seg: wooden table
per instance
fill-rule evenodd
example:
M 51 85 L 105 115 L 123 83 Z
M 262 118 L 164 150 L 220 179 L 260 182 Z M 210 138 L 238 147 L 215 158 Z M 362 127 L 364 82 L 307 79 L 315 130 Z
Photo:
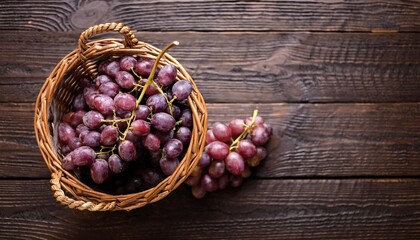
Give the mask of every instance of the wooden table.
M 23 0 L 0 2 L 0 158 L 0 239 L 301 239 L 420 239 L 420 1 L 204 1 L 105 1 L 44 1 Z M 192 74 L 208 104 L 209 123 L 247 116 L 258 106 L 263 117 L 274 126 L 274 135 L 269 146 L 270 155 L 242 187 L 210 194 L 203 200 L 194 200 L 186 186 L 182 186 L 162 201 L 130 212 L 83 212 L 71 210 L 58 204 L 53 197 L 49 182 L 50 176 L 37 147 L 33 129 L 33 108 L 38 91 L 53 68 L 63 56 L 75 48 L 79 34 L 90 25 L 112 21 L 123 22 L 137 30 L 138 38 L 161 48 L 171 41 L 178 40 L 182 44 L 170 51 Z

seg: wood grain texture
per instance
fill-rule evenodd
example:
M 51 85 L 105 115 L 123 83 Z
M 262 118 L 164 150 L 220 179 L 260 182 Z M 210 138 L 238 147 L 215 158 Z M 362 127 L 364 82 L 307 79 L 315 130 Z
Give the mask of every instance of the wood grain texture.
M 229 121 L 234 118 L 244 118 L 251 115 L 254 108 L 258 107 L 261 115 L 274 126 L 274 134 L 268 147 L 271 154 L 262 165 L 256 169 L 254 175 L 260 178 L 303 177 L 398 176 L 419 176 L 420 170 L 420 103 L 399 103 L 397 104 L 208 104 L 209 118 L 210 124 L 216 121 Z M 23 177 L 48 178 L 49 174 L 37 148 L 33 133 L 32 119 L 33 113 L 33 104 L 4 104 L 0 104 L 0 110 L 9 113 L 0 115 L 0 177 Z
M 420 179 L 378 179 L 374 180 L 364 179 L 348 180 L 247 180 L 242 187 L 209 194 L 202 200 L 195 200 L 187 188 L 183 186 L 161 201 L 130 212 L 119 212 L 97 213 L 73 211 L 58 204 L 53 198 L 48 181 L 44 180 L 26 181 L 0 180 L 0 235 L 6 239 L 78 239 L 82 238 L 105 239 L 254 239 L 406 239 L 414 239 L 418 236 L 420 227 Z
M 210 103 L 220 102 L 379 102 L 420 101 L 420 33 L 390 34 L 330 33 L 194 33 L 187 32 L 177 33 L 150 33 L 142 32 L 137 35 L 142 40 L 162 48 L 171 40 L 179 40 L 181 45 L 170 50 L 171 54 L 177 58 L 189 71 L 197 83 L 206 101 Z M 0 60 L 0 102 L 34 102 L 39 89 L 53 68 L 63 56 L 75 49 L 79 33 L 14 32 L 10 31 L 1 31 L 0 36 L 4 44 L 0 45 L 2 56 Z
M 51 0 L 45 1 L 23 0 L 21 1 L 2 1 L 0 5 L 0 29 L 21 30 L 65 31 L 83 29 L 99 23 L 116 21 L 123 22 L 136 29 L 147 31 L 241 31 L 247 30 L 258 31 L 366 31 L 379 30 L 420 31 L 420 11 L 418 7 L 419 1 L 361 0 L 348 2 L 344 1 L 235 1 L 169 1 L 165 0 L 151 1 L 82 1 L 78 0 L 66 1 Z

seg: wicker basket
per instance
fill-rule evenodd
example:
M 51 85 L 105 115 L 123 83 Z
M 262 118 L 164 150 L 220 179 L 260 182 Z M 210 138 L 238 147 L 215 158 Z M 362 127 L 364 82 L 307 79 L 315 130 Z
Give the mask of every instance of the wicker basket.
M 138 41 L 129 28 L 120 23 L 107 23 L 94 26 L 81 33 L 78 43 L 78 48 L 67 55 L 57 64 L 41 89 L 36 102 L 34 122 L 35 132 L 39 147 L 46 164 L 50 171 L 52 188 L 57 201 L 71 208 L 81 210 L 100 211 L 131 210 L 162 199 L 179 186 L 188 176 L 197 164 L 204 147 L 207 124 L 207 114 L 205 103 L 192 78 L 176 59 L 166 53 L 159 63 L 159 67 L 169 64 L 175 65 L 178 70 L 177 79 L 187 79 L 193 84 L 193 91 L 188 100 L 192 113 L 193 119 L 192 138 L 184 158 L 174 173 L 155 187 L 141 192 L 124 195 L 112 195 L 94 190 L 80 181 L 71 173 L 63 169 L 61 165 L 62 156 L 57 152 L 57 126 L 63 115 L 70 110 L 72 100 L 81 89 L 77 81 L 83 76 L 88 75 L 93 77 L 97 75 L 98 63 L 103 60 L 124 55 L 140 56 L 145 58 L 156 59 L 161 50 L 146 43 Z M 88 39 L 97 34 L 108 31 L 115 31 L 125 36 L 124 40 L 108 38 L 87 43 Z

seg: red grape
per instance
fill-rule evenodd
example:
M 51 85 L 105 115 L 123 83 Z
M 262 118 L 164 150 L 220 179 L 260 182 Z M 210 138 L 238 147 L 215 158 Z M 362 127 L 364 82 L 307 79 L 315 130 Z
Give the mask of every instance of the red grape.
M 222 160 L 226 158 L 228 156 L 229 152 L 229 146 L 226 144 L 220 141 L 216 141 L 212 142 L 205 147 L 205 151 L 207 152 L 210 157 L 216 160 Z
M 143 145 L 145 147 L 149 150 L 152 151 L 157 151 L 160 147 L 160 142 L 159 138 L 155 135 L 151 133 L 150 133 L 142 139 Z
M 113 77 L 115 77 L 117 73 L 120 69 L 119 67 L 119 63 L 115 61 L 111 62 L 105 66 L 105 72 L 108 76 Z
M 125 89 L 133 89 L 134 85 L 136 82 L 133 76 L 129 72 L 125 71 L 119 71 L 116 73 L 115 80 L 119 86 Z
M 202 167 L 203 168 L 207 167 L 209 166 L 211 162 L 211 157 L 207 154 L 208 153 L 204 151 L 201 156 L 199 160 L 198 166 Z
M 175 138 L 181 141 L 183 143 L 181 144 L 187 145 L 190 141 L 192 134 L 190 129 L 186 127 L 181 126 L 175 133 Z
M 150 124 L 144 120 L 140 119 L 138 120 L 136 120 L 131 123 L 131 127 L 130 128 L 133 133 L 134 134 L 138 136 L 145 136 L 150 133 Z
M 112 82 L 112 80 L 109 76 L 105 75 L 98 75 L 100 76 L 96 77 L 94 81 L 95 81 L 95 84 L 98 89 L 102 84 L 110 82 Z
M 108 163 L 109 167 L 112 172 L 117 174 L 122 172 L 125 167 L 125 162 L 120 158 L 118 154 L 112 154 L 108 159 Z
M 77 95 L 76 96 L 73 101 L 72 106 L 73 111 L 84 110 L 87 108 L 87 105 L 85 101 L 84 95 L 82 93 Z
M 76 128 L 76 134 L 79 135 L 80 135 L 81 132 L 85 131 L 89 131 L 89 128 L 83 124 L 79 124 Z
M 218 188 L 218 182 L 217 180 L 212 178 L 207 174 L 206 174 L 202 176 L 201 181 L 201 186 L 205 191 L 209 192 L 213 192 L 217 190 Z
M 231 121 L 228 126 L 229 126 L 230 130 L 231 130 L 232 138 L 236 138 L 240 136 L 244 131 L 244 121 L 241 119 L 235 119 Z
M 140 119 L 145 120 L 147 119 L 150 113 L 150 108 L 148 106 L 144 105 L 139 105 L 135 112 L 136 118 L 136 119 Z
M 164 112 L 168 106 L 168 105 L 164 96 L 159 93 L 158 93 L 151 96 L 150 95 L 146 101 L 146 105 L 150 108 L 153 113 Z
M 264 126 L 257 126 L 251 133 L 251 139 L 253 143 L 257 146 L 260 146 L 266 144 L 268 141 L 270 136 L 268 131 L 267 130 Z
M 114 126 L 108 125 L 102 131 L 100 135 L 100 143 L 105 146 L 110 146 L 114 145 L 117 141 L 118 137 L 119 134 L 117 129 Z
M 63 158 L 61 162 L 62 164 L 63 169 L 67 170 L 69 171 L 74 169 L 75 167 L 73 163 L 71 158 L 71 154 L 69 154 Z
M 208 173 L 210 177 L 214 178 L 218 178 L 222 176 L 224 174 L 225 170 L 225 165 L 223 161 L 213 161 L 210 165 L 208 169 Z
M 108 177 L 108 164 L 106 160 L 102 159 L 96 159 L 92 165 L 91 164 L 90 173 L 91 177 L 93 181 L 97 184 L 102 184 Z
M 142 177 L 145 182 L 149 184 L 153 187 L 160 183 L 163 179 L 160 173 L 156 170 L 152 168 L 146 168 L 142 173 Z
M 206 190 L 204 190 L 204 188 L 200 185 L 196 186 L 193 186 L 192 189 L 192 194 L 195 198 L 200 199 L 202 199 L 206 194 Z
M 122 160 L 127 161 L 133 161 L 136 157 L 136 150 L 135 146 L 132 142 L 128 140 L 124 140 L 119 146 L 118 148 L 118 152 Z
M 68 145 L 70 149 L 71 150 L 75 150 L 75 149 L 80 147 L 81 145 L 82 147 L 82 144 L 79 138 L 80 137 L 76 137 L 72 138 L 69 142 Z
M 96 131 L 91 131 L 87 132 L 83 132 L 79 137 L 83 145 L 91 147 L 96 147 L 100 146 L 101 133 L 100 133 Z
M 244 160 L 240 154 L 236 152 L 230 152 L 226 158 L 225 160 L 226 168 L 231 174 L 235 175 L 239 175 L 244 171 L 245 165 Z
M 162 132 L 168 132 L 172 130 L 175 126 L 175 120 L 172 116 L 168 114 L 163 112 L 158 112 L 160 113 L 157 113 L 152 116 L 151 123 L 152 127 Z
M 167 157 L 162 157 L 162 159 L 160 159 L 160 167 L 162 171 L 166 176 L 170 176 L 173 172 L 174 173 L 179 164 L 179 160 L 176 158 L 170 158 L 166 156 Z
M 212 130 L 207 130 L 206 137 L 206 143 L 208 144 L 217 140 L 215 136 L 214 135 Z
M 83 117 L 83 124 L 89 128 L 93 130 L 95 129 L 99 129 L 100 128 L 102 124 L 101 120 L 105 119 L 104 118 L 102 114 L 96 111 L 88 111 Z
M 117 110 L 120 109 L 118 110 L 126 111 L 126 112 L 134 110 L 136 106 L 136 100 L 133 95 L 126 93 L 120 93 L 116 95 L 114 99 L 115 105 Z
M 172 92 L 175 97 L 180 101 L 187 99 L 187 97 L 191 94 L 192 90 L 192 86 L 190 82 L 186 80 L 179 80 L 181 81 L 177 81 L 172 87 Z
M 246 139 L 239 141 L 239 142 L 237 146 L 237 152 L 244 158 L 250 158 L 254 157 L 257 153 L 257 149 L 255 145 L 249 140 L 247 139 Z
M 120 69 L 125 71 L 130 72 L 132 67 L 133 68 L 134 68 L 137 62 L 137 61 L 134 57 L 130 56 L 122 56 L 119 62 Z
M 115 105 L 113 99 L 110 97 L 106 95 L 102 94 L 98 94 L 94 99 L 94 103 L 95 109 L 99 111 L 100 113 L 104 115 L 108 115 L 112 114 L 115 109 Z
M 190 186 L 195 186 L 199 185 L 201 178 L 201 176 L 190 176 L 186 179 L 185 183 Z
M 237 176 L 231 175 L 229 178 L 229 182 L 231 187 L 240 187 L 238 186 L 242 185 L 243 179 L 241 176 Z
M 120 89 L 118 85 L 116 83 L 112 82 L 108 82 L 103 84 L 98 88 L 99 93 L 106 95 L 112 98 L 114 98 L 118 93 Z
M 218 188 L 221 189 L 225 189 L 229 183 L 229 177 L 227 173 L 225 172 L 218 180 Z
M 58 127 L 58 134 L 60 142 L 64 144 L 68 144 L 72 138 L 76 137 L 76 133 L 74 129 L 67 123 L 63 123 L 65 122 L 61 123 L 60 123 Z
M 160 70 L 157 76 L 158 76 L 158 82 L 164 87 L 166 87 L 172 85 L 174 82 L 177 74 L 177 70 L 175 66 L 171 65 L 166 65 Z
M 153 60 L 146 59 L 138 61 L 136 65 L 135 66 L 135 71 L 139 74 L 143 76 L 149 76 L 153 67 L 154 63 L 154 61 Z
M 230 128 L 226 125 L 222 123 L 218 122 L 215 122 L 212 126 L 212 130 L 215 137 L 219 140 L 226 143 L 230 143 L 232 137 Z
M 72 161 L 75 166 L 84 166 L 92 164 L 95 159 L 95 151 L 91 148 L 87 146 L 81 146 L 70 153 Z
M 190 109 L 187 109 L 183 110 L 179 119 L 182 121 L 182 126 L 188 127 L 192 127 L 193 125 L 191 110 Z
M 175 158 L 179 156 L 182 152 L 183 148 L 183 145 L 181 141 L 177 139 L 169 139 L 166 143 L 163 148 L 163 151 L 167 158 Z

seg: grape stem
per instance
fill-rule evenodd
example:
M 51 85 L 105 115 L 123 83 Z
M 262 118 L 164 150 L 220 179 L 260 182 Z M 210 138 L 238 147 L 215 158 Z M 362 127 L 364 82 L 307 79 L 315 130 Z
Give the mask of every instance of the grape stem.
M 229 150 L 231 151 L 235 149 L 236 149 L 239 142 L 240 141 L 246 138 L 249 133 L 253 127 L 255 120 L 258 114 L 258 109 L 255 109 L 253 113 L 253 115 L 250 123 L 248 124 L 250 125 L 245 125 L 245 128 L 243 132 L 234 140 L 230 146 Z
M 135 109 L 133 109 L 132 113 L 128 121 L 127 122 L 127 126 L 130 126 L 131 123 L 135 117 L 135 110 L 137 109 L 141 102 L 144 96 L 147 89 L 150 85 L 150 84 L 154 83 L 153 79 L 159 62 L 163 55 L 172 47 L 176 45 L 180 45 L 178 41 L 174 41 L 166 46 L 159 54 L 157 57 L 153 66 L 150 74 L 144 86 L 143 87 L 139 97 L 137 98 Z M 129 129 L 129 127 L 127 127 L 127 128 L 124 132 L 122 139 L 122 141 L 124 141 L 128 133 Z

